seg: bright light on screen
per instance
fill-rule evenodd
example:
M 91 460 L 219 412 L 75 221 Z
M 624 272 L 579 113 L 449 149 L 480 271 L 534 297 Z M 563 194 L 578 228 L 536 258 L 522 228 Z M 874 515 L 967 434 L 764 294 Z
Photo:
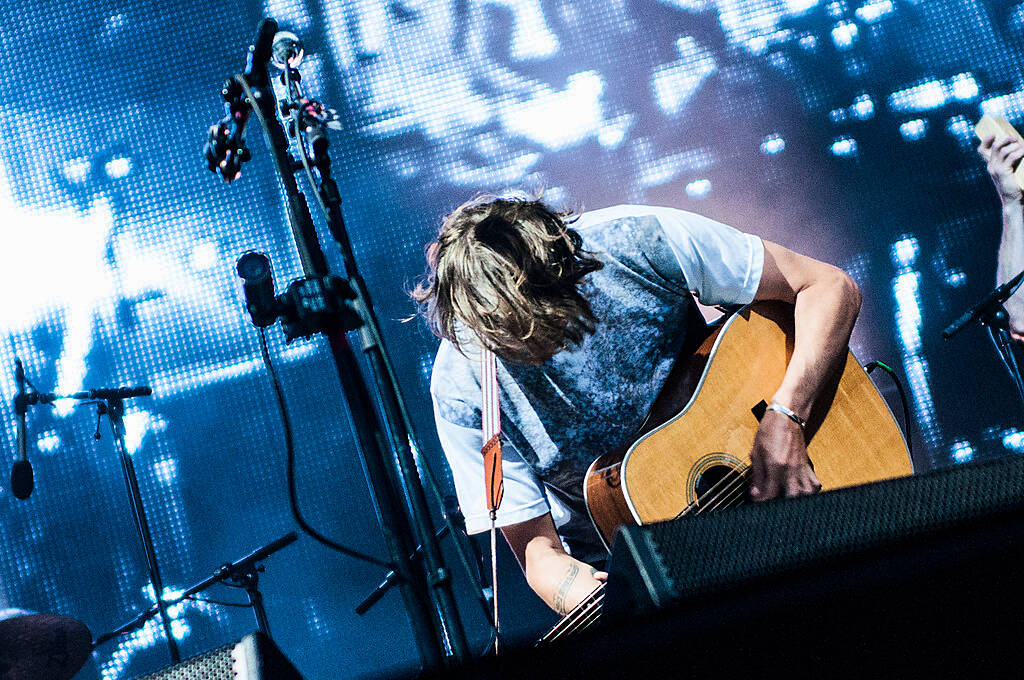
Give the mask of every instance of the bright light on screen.
M 13 358 L 19 355 L 38 390 L 63 392 L 119 384 L 150 384 L 155 396 L 131 403 L 127 430 L 168 588 L 180 589 L 293 528 L 285 497 L 282 432 L 232 267 L 239 254 L 254 248 L 270 253 L 278 286 L 299 273 L 270 160 L 256 130 L 249 137 L 254 156 L 241 180 L 228 188 L 204 170 L 199 154 L 208 126 L 221 115 L 218 93 L 224 77 L 240 69 L 257 20 L 267 14 L 305 41 L 304 86 L 338 113 L 342 129 L 332 133 L 332 152 L 356 251 L 373 293 L 429 458 L 444 473 L 425 391 L 435 343 L 419 324 L 399 322 L 413 311 L 404 292 L 423 269 L 422 249 L 445 212 L 481 190 L 540 189 L 563 206 L 586 209 L 631 201 L 692 209 L 850 270 L 864 290 L 865 304 L 853 344 L 859 358 L 899 365 L 910 394 L 920 469 L 1024 451 L 1013 386 L 977 327 L 944 344 L 939 330 L 992 286 L 999 229 L 997 199 L 973 150 L 971 125 L 986 110 L 1024 125 L 1021 6 L 966 0 L 891 1 L 743 0 L 283 0 L 177 3 L 4 0 L 0 87 L 0 291 L 0 392 L 5 401 L 4 458 L 14 455 Z M 30 413 L 30 442 L 38 489 L 29 501 L 15 501 L 1 480 L 0 605 L 74 614 L 99 634 L 126 621 L 152 601 L 108 430 L 95 442 L 96 412 L 66 402 Z M 360 619 L 351 610 L 383 575 L 302 541 L 269 560 L 262 584 L 277 641 L 311 679 L 357 674 L 414 663 L 416 653 L 395 594 Z M 300 436 L 299 477 L 304 510 L 325 533 L 364 552 L 384 554 L 351 439 L 338 380 L 319 340 L 286 345 L 276 330 L 270 336 Z M 255 627 L 247 611 L 192 601 L 176 610 L 173 631 L 187 655 L 223 644 Z M 152 624 L 99 649 L 81 678 L 125 679 L 167 665 L 160 627 Z M 527 639 L 543 626 L 536 607 L 512 603 L 526 612 L 516 634 Z

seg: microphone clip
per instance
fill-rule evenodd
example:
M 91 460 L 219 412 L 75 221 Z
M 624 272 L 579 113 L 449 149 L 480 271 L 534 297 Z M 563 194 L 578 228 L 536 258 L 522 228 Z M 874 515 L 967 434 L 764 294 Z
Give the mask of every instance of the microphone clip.
M 221 92 L 225 102 L 226 116 L 210 128 L 208 140 L 203 149 L 208 168 L 211 172 L 218 173 L 229 183 L 240 177 L 242 164 L 251 159 L 251 153 L 246 144 L 246 126 L 251 115 L 253 103 L 248 100 L 240 83 L 234 77 L 226 79 Z
M 31 464 L 28 459 L 28 446 L 27 413 L 29 405 L 38 403 L 38 395 L 34 389 L 30 393 L 25 385 L 31 385 L 26 377 L 23 365 L 20 358 L 15 357 L 15 378 L 17 385 L 17 393 L 13 401 L 14 409 L 16 414 L 17 436 L 17 457 L 12 467 L 10 488 L 14 496 L 19 499 L 24 500 L 30 496 L 34 487 L 34 474 Z
M 22 390 L 13 398 L 13 406 L 15 414 L 20 417 L 27 415 L 28 407 L 33 404 L 37 403 L 37 394 Z
M 259 24 L 256 37 L 247 54 L 247 63 L 244 73 L 228 78 L 222 87 L 221 94 L 225 102 L 226 116 L 210 128 L 208 140 L 204 146 L 204 155 L 210 172 L 219 173 L 228 183 L 240 177 L 242 164 L 250 160 L 251 154 L 245 143 L 245 131 L 253 106 L 260 106 L 260 101 L 250 101 L 245 95 L 245 89 L 239 79 L 243 79 L 253 93 L 253 97 L 259 100 L 264 89 L 269 88 L 268 64 L 271 59 L 274 35 L 277 31 L 277 23 L 271 19 L 264 19 Z

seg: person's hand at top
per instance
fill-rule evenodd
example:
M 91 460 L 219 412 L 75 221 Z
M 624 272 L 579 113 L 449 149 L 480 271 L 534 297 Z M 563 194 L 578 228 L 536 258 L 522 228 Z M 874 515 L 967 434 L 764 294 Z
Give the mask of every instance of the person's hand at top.
M 1010 203 L 1021 202 L 1024 197 L 1021 188 L 1013 174 L 1024 157 L 1024 144 L 1018 139 L 1005 136 L 988 135 L 983 138 L 977 150 L 986 161 L 988 171 L 1004 205 Z

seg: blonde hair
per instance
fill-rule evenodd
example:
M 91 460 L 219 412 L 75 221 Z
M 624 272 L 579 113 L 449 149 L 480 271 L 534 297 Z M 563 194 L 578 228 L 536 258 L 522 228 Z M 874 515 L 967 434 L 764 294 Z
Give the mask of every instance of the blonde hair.
M 595 320 L 590 305 L 576 286 L 587 274 L 603 267 L 601 262 L 582 249 L 582 239 L 569 225 L 573 213 L 554 211 L 538 199 L 513 199 L 482 195 L 462 205 L 445 218 L 437 240 L 428 245 L 426 253 L 428 268 L 426 279 L 411 292 L 433 333 L 462 349 L 457 324 L 469 331 L 486 347 L 503 359 L 530 364 L 543 363 L 558 351 L 583 339 L 593 329 Z

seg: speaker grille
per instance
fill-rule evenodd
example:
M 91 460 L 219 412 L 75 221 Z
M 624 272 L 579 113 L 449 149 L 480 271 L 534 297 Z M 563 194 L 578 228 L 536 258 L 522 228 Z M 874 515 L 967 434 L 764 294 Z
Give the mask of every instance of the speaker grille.
M 233 672 L 232 651 L 236 645 L 229 644 L 186 660 L 177 665 L 140 678 L 138 680 L 236 680 L 238 676 Z
M 236 642 L 188 659 L 176 665 L 137 679 L 142 680 L 301 680 L 300 674 L 268 637 L 258 633 L 253 633 Z
M 747 505 L 700 517 L 651 525 L 645 529 L 677 597 L 696 597 L 711 593 L 728 584 L 813 567 L 853 554 L 892 548 L 910 539 L 926 539 L 954 528 L 981 523 L 1001 515 L 1020 512 L 1024 505 L 1024 460 L 1003 460 L 977 464 L 968 464 L 926 474 L 832 491 L 825 494 Z

